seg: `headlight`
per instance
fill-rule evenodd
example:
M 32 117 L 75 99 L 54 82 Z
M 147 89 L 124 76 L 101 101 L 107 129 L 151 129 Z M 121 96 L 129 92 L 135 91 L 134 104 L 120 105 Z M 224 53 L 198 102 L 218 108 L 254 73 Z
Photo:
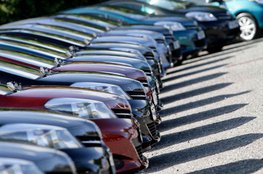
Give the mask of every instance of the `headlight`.
M 186 14 L 186 17 L 191 18 L 193 18 L 197 20 L 198 21 L 217 21 L 217 19 L 212 13 L 200 12 L 190 12 Z
M 128 100 L 132 99 L 119 87 L 120 86 L 103 83 L 99 83 L 87 82 L 77 82 L 79 83 L 75 83 L 71 85 L 71 87 L 75 87 L 88 89 L 100 91 L 106 92 L 117 95 L 118 96 L 122 97 Z
M 172 31 L 176 31 L 185 30 L 185 28 L 181 23 L 168 21 L 160 21 L 162 22 L 157 22 L 153 25 L 162 26 Z
M 11 158 L 0 158 L 0 173 L 3 174 L 23 174 L 27 173 L 38 174 L 43 174 L 38 168 L 35 164 L 29 161 L 17 159 Z
M 39 146 L 52 148 L 59 149 L 64 149 L 81 148 L 82 146 L 66 129 L 54 126 L 45 125 L 31 124 L 10 124 L 4 126 L 0 128 L 0 139 L 9 140 L 30 142 Z
M 57 99 L 52 99 L 45 104 L 45 107 L 50 110 L 68 114 L 70 114 L 73 116 L 89 119 L 102 119 L 117 118 L 113 112 L 103 103 L 98 101 L 85 99 L 67 98 L 55 98 Z

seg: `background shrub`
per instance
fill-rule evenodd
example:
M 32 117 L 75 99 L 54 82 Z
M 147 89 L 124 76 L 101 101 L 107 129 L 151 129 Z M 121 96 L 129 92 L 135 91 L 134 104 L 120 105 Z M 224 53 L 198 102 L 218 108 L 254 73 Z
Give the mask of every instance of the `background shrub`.
M 34 17 L 42 16 L 46 15 L 50 15 L 62 10 L 68 9 L 80 6 L 90 5 L 104 1 L 102 0 L 0 0 L 0 24 L 8 23 L 8 22 Z

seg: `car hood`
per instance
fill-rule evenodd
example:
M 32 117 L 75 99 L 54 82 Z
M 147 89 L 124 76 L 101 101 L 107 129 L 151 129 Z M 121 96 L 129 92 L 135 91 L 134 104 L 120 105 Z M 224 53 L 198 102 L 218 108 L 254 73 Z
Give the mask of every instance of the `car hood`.
M 134 69 L 135 68 L 143 70 L 147 70 L 149 71 L 151 69 L 148 63 L 145 61 L 137 59 L 129 58 L 125 57 L 121 58 L 122 57 L 117 58 L 112 56 L 89 56 L 85 55 L 87 56 L 81 56 L 73 58 L 75 59 L 70 59 L 70 61 L 75 62 L 83 62 L 87 61 L 102 62 L 109 62 L 125 64 L 131 65 Z
M 84 73 L 68 73 L 64 72 L 66 73 L 60 73 L 47 76 L 40 79 L 38 80 L 44 83 L 49 82 L 54 82 L 54 84 L 60 84 L 58 83 L 64 84 L 62 83 L 67 83 L 68 85 L 73 84 L 77 82 L 98 82 L 112 84 L 120 86 L 124 91 L 129 91 L 140 90 L 143 88 L 141 84 L 137 81 L 129 78 L 118 76 L 106 75 L 102 74 Z
M 57 72 L 64 71 L 77 71 L 98 72 L 102 72 L 111 73 L 111 72 L 125 75 L 126 76 L 133 79 L 143 78 L 145 76 L 144 72 L 138 69 L 130 67 L 114 65 L 106 64 L 94 64 L 76 63 L 73 63 L 69 64 L 53 69 L 53 71 L 59 71 Z
M 12 143 L 2 142 L 1 141 L 0 146 L 2 150 L 0 150 L 0 155 L 3 157 L 9 157 L 28 160 L 34 162 L 42 171 L 49 172 L 62 172 L 66 170 L 68 171 L 75 172 L 75 167 L 73 164 L 72 160 L 64 153 L 53 149 L 41 147 L 33 145 L 22 144 L 18 143 Z
M 5 124 L 20 123 L 25 122 L 35 124 L 43 124 L 57 126 L 65 128 L 73 135 L 76 136 L 83 136 L 88 134 L 91 135 L 98 137 L 100 136 L 100 132 L 98 127 L 93 122 L 79 118 L 68 116 L 63 115 L 51 112 L 41 111 L 14 110 L 14 109 L 10 110 L 0 111 L 0 124 Z

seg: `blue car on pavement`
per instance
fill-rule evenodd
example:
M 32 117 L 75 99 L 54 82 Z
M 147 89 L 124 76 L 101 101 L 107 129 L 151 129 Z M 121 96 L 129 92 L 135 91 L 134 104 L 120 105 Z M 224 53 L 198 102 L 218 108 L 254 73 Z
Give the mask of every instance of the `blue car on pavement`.
M 228 1 L 220 0 L 207 0 L 207 2 L 213 4 L 213 5 L 222 6 L 228 9 L 231 14 L 237 17 L 239 24 L 241 28 L 241 38 L 244 40 L 251 40 L 255 38 L 260 32 L 260 31 L 263 27 L 263 0 L 226 0 Z

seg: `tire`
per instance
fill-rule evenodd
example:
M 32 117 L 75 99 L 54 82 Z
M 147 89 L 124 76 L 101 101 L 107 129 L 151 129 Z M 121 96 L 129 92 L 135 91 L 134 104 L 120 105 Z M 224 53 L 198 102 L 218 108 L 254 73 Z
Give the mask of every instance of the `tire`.
M 209 54 L 216 53 L 222 51 L 223 47 L 224 46 L 215 46 L 211 47 L 208 47 L 207 50 Z
M 183 65 L 182 64 L 184 60 L 182 56 L 181 58 L 177 60 L 174 64 L 174 67 L 177 66 Z
M 255 39 L 258 33 L 258 30 L 257 23 L 254 17 L 247 13 L 242 13 L 237 16 L 237 19 L 239 23 L 241 31 L 240 38 L 245 41 L 247 41 Z

